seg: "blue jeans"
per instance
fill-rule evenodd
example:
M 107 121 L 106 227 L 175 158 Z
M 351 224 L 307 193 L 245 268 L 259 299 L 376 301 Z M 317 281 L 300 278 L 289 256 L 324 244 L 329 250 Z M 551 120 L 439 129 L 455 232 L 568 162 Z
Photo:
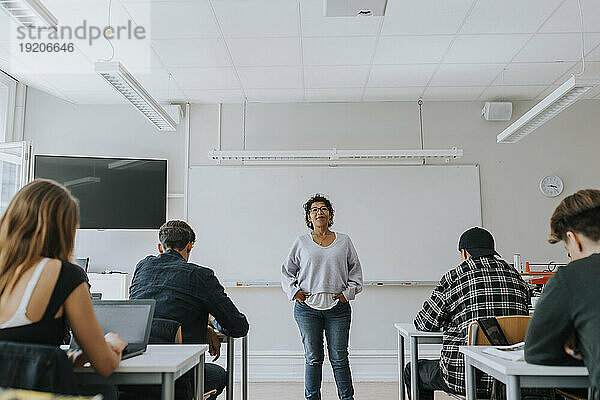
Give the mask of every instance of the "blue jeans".
M 305 356 L 305 396 L 307 400 L 321 400 L 322 365 L 324 360 L 323 331 L 327 340 L 328 355 L 333 371 L 339 399 L 344 400 L 354 400 L 354 391 L 348 357 L 348 343 L 351 320 L 351 309 L 350 304 L 340 302 L 330 310 L 321 311 L 313 309 L 304 303 L 296 301 L 294 312 L 294 317 L 301 333 Z

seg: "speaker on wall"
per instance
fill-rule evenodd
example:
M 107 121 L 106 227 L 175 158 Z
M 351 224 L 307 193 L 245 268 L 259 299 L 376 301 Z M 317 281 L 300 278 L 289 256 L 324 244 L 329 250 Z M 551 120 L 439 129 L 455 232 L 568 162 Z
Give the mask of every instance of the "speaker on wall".
M 511 119 L 512 115 L 512 102 L 486 102 L 482 110 L 482 115 L 485 120 L 492 121 L 507 121 Z

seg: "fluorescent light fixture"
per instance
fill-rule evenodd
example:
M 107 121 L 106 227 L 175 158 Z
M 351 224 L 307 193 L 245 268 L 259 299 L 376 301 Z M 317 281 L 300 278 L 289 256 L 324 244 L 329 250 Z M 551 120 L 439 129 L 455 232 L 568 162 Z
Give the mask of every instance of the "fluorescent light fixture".
M 563 110 L 578 100 L 586 92 L 599 84 L 600 80 L 581 79 L 573 75 L 571 78 L 547 96 L 531 109 L 497 136 L 497 143 L 515 143 L 557 115 Z
M 28 28 L 37 27 L 50 27 L 56 30 L 58 26 L 58 20 L 42 3 L 37 0 L 0 0 L 0 6 L 11 16 L 23 26 Z
M 95 62 L 95 71 L 101 76 L 119 92 L 151 122 L 161 131 L 176 131 L 176 124 L 169 114 L 144 88 L 123 66 L 120 62 Z
M 63 185 L 68 188 L 71 187 L 79 186 L 89 184 L 99 183 L 101 180 L 101 178 L 88 176 L 89 177 L 85 177 L 72 180 L 64 182 Z
M 278 162 L 285 161 L 289 162 L 308 161 L 325 161 L 335 163 L 339 161 L 344 162 L 386 161 L 409 160 L 422 160 L 428 158 L 454 159 L 462 157 L 463 153 L 462 149 L 453 148 L 448 150 L 336 150 L 338 149 L 326 150 L 288 151 L 227 151 L 213 150 L 209 152 L 209 157 L 215 160 L 222 161 L 230 160 L 247 161 L 274 161 Z

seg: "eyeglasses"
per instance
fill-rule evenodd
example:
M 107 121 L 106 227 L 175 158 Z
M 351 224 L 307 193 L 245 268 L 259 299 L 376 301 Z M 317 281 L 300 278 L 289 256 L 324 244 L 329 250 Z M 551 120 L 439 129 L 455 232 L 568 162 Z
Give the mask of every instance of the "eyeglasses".
M 325 206 L 319 208 L 315 207 L 310 209 L 310 213 L 312 214 L 316 214 L 320 211 L 325 214 L 325 213 L 329 212 L 329 209 Z

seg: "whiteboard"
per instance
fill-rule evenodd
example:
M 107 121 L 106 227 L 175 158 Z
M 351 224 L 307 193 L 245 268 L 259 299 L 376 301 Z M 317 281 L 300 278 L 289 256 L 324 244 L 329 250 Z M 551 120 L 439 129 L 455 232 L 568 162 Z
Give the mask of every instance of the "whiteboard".
M 309 232 L 304 220 L 303 204 L 314 193 L 324 193 L 332 202 L 335 209 L 333 230 L 348 234 L 356 247 L 362 266 L 365 280 L 439 280 L 440 276 L 460 263 L 457 245 L 460 233 L 473 226 L 481 226 L 481 204 L 478 166 L 374 166 L 370 167 L 216 166 L 191 167 L 189 178 L 189 221 L 196 233 L 196 243 L 191 255 L 191 261 L 214 269 L 220 281 L 279 281 L 282 264 L 296 236 Z

